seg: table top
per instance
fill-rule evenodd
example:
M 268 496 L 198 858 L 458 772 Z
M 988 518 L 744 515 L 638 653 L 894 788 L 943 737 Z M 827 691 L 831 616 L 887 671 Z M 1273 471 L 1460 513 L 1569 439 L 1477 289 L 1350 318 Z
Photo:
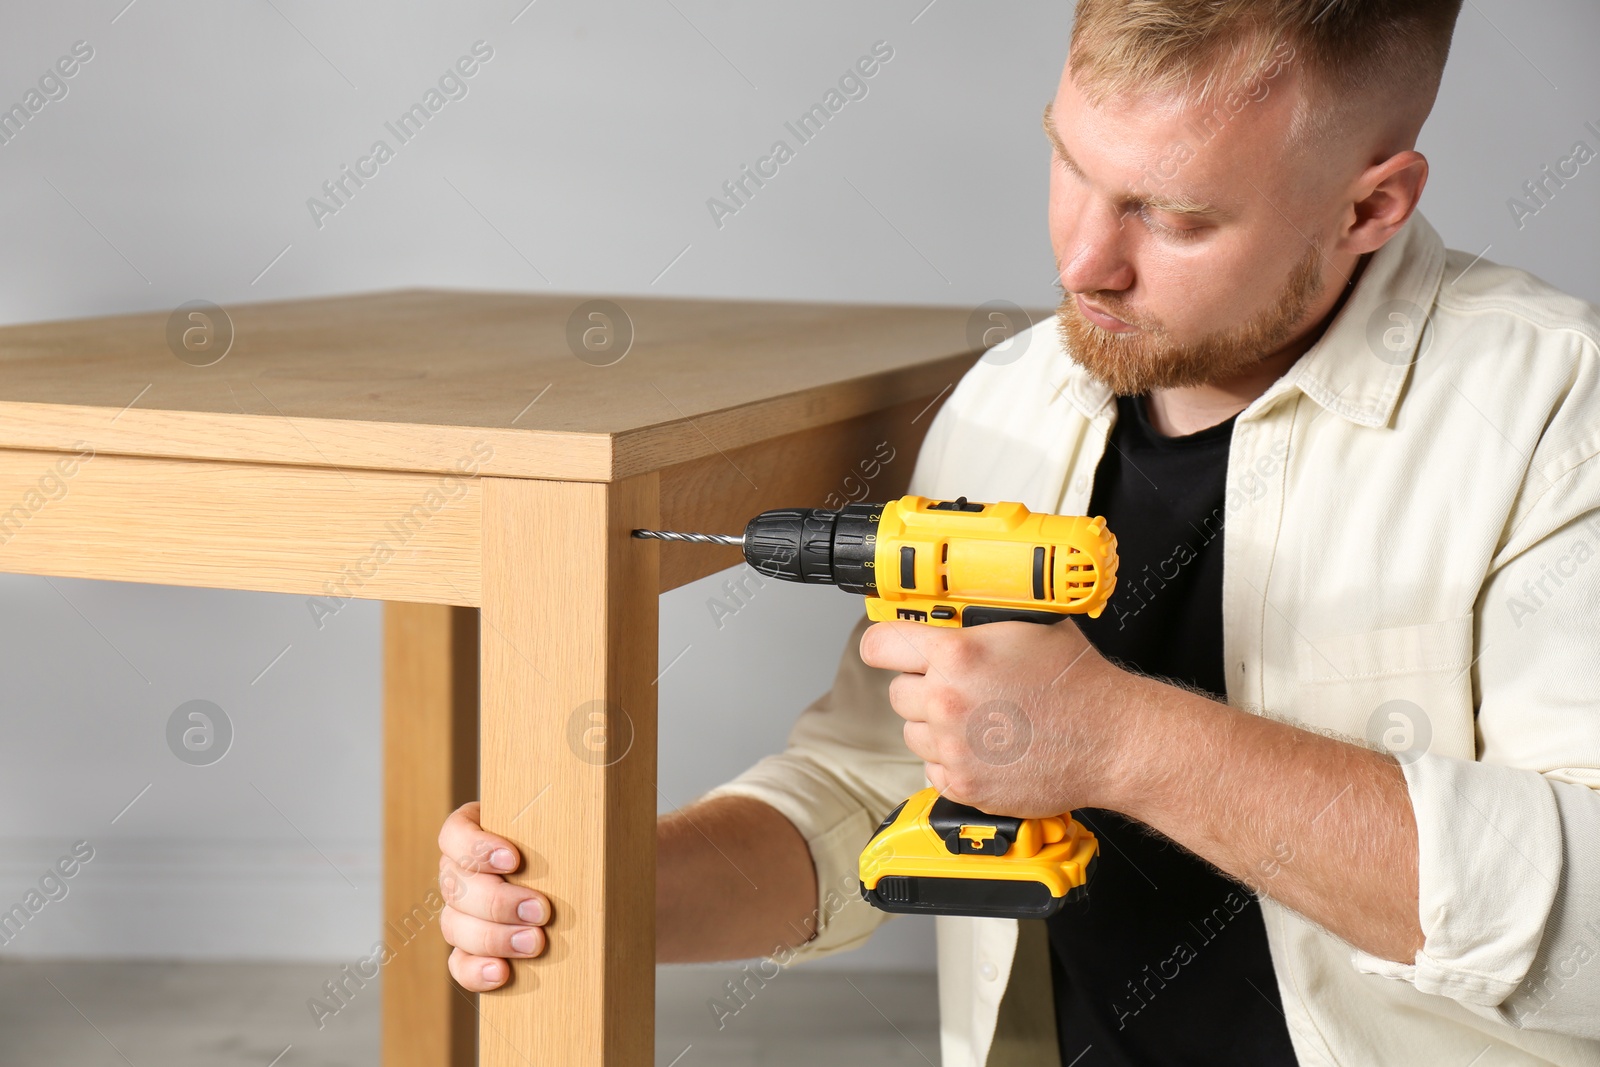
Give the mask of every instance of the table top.
M 407 290 L 229 306 L 223 316 L 212 310 L 146 313 L 0 327 L 0 447 L 77 450 L 133 455 L 425 472 L 458 470 L 467 461 L 479 474 L 595 481 L 611 481 L 940 393 L 956 382 L 979 354 L 968 335 L 968 308 L 727 301 L 437 290 Z

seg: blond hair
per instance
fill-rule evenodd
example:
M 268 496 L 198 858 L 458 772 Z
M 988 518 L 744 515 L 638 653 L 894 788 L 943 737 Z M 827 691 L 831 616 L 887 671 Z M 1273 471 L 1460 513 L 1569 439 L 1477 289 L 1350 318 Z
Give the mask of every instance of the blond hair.
M 1431 106 L 1439 85 L 1462 0 L 1078 0 L 1068 59 L 1072 77 L 1092 105 L 1118 95 L 1170 95 L 1185 103 L 1207 104 L 1260 79 L 1260 72 L 1279 70 L 1286 54 L 1305 68 L 1307 101 L 1324 117 L 1344 102 L 1377 94 Z

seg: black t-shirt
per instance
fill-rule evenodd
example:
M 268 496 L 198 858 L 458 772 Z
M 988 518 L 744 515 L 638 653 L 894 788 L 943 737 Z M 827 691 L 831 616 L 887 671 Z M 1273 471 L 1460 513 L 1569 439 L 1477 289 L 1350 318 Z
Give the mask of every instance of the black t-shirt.
M 1163 835 L 1107 810 L 1087 809 L 1074 814 L 1100 838 L 1100 857 L 1086 897 L 1048 920 L 1061 1063 L 1075 1067 L 1157 1067 L 1168 1064 L 1244 1067 L 1295 1065 L 1258 902 L 1250 892 Z M 1221 605 L 1226 468 L 1234 419 L 1189 435 L 1165 438 L 1150 425 L 1141 399 L 1118 398 L 1118 420 L 1097 469 L 1088 515 L 1103 515 L 1118 540 L 1119 584 L 1101 618 L 1074 617 L 1097 650 L 1132 670 L 1181 681 L 1225 698 Z

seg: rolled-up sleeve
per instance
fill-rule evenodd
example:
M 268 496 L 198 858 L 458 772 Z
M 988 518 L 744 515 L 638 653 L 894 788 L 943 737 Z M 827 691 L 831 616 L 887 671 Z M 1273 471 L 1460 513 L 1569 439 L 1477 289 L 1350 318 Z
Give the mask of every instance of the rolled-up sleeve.
M 1425 941 L 1413 964 L 1399 964 L 1356 951 L 1353 962 L 1361 970 L 1411 982 L 1419 991 L 1448 997 L 1480 1015 L 1519 1028 L 1600 1038 L 1600 689 L 1600 510 L 1584 510 L 1600 499 L 1600 472 L 1582 468 L 1544 479 L 1544 492 L 1513 529 L 1479 598 L 1474 685 L 1477 704 L 1477 761 L 1426 753 L 1403 767 L 1419 835 L 1419 917 Z
M 1361 969 L 1411 981 L 1421 991 L 1487 1007 L 1499 1005 L 1511 995 L 1531 969 L 1561 875 L 1562 843 L 1557 810 L 1549 785 L 1538 773 L 1427 754 L 1403 767 L 1418 829 L 1419 916 L 1426 941 L 1412 964 L 1400 964 L 1357 951 L 1356 958 Z

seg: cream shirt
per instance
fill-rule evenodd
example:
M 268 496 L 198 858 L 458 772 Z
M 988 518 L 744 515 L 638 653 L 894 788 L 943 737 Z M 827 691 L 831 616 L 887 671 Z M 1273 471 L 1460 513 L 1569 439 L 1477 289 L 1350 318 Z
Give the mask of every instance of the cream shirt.
M 1435 230 L 1418 214 L 1373 258 L 1334 322 L 1312 349 L 1236 417 L 1228 463 L 1224 545 L 1223 640 L 1229 703 L 1350 738 L 1383 741 L 1400 756 L 1419 830 L 1421 952 L 1404 966 L 1363 954 L 1274 902 L 1264 877 L 1262 910 L 1287 1024 L 1301 1064 L 1600 1064 L 1600 309 L 1555 290 L 1529 274 L 1445 248 Z M 935 417 L 914 468 L 910 493 L 1022 502 L 1035 511 L 1083 513 L 1116 410 L 1113 395 L 1065 356 L 1052 318 L 972 366 Z M 857 651 L 865 617 L 848 638 L 833 688 L 800 714 L 786 746 L 714 792 L 761 798 L 794 822 L 812 849 L 821 897 L 818 932 L 797 960 L 857 947 L 887 918 L 855 896 L 856 857 L 881 817 L 926 781 L 886 696 L 892 673 L 863 666 Z M 1042 922 L 941 917 L 937 922 L 943 1065 L 1057 1063 Z M 1159 569 L 1122 574 L 1113 606 L 1159 588 Z M 1340 817 L 1337 792 L 1320 817 Z

